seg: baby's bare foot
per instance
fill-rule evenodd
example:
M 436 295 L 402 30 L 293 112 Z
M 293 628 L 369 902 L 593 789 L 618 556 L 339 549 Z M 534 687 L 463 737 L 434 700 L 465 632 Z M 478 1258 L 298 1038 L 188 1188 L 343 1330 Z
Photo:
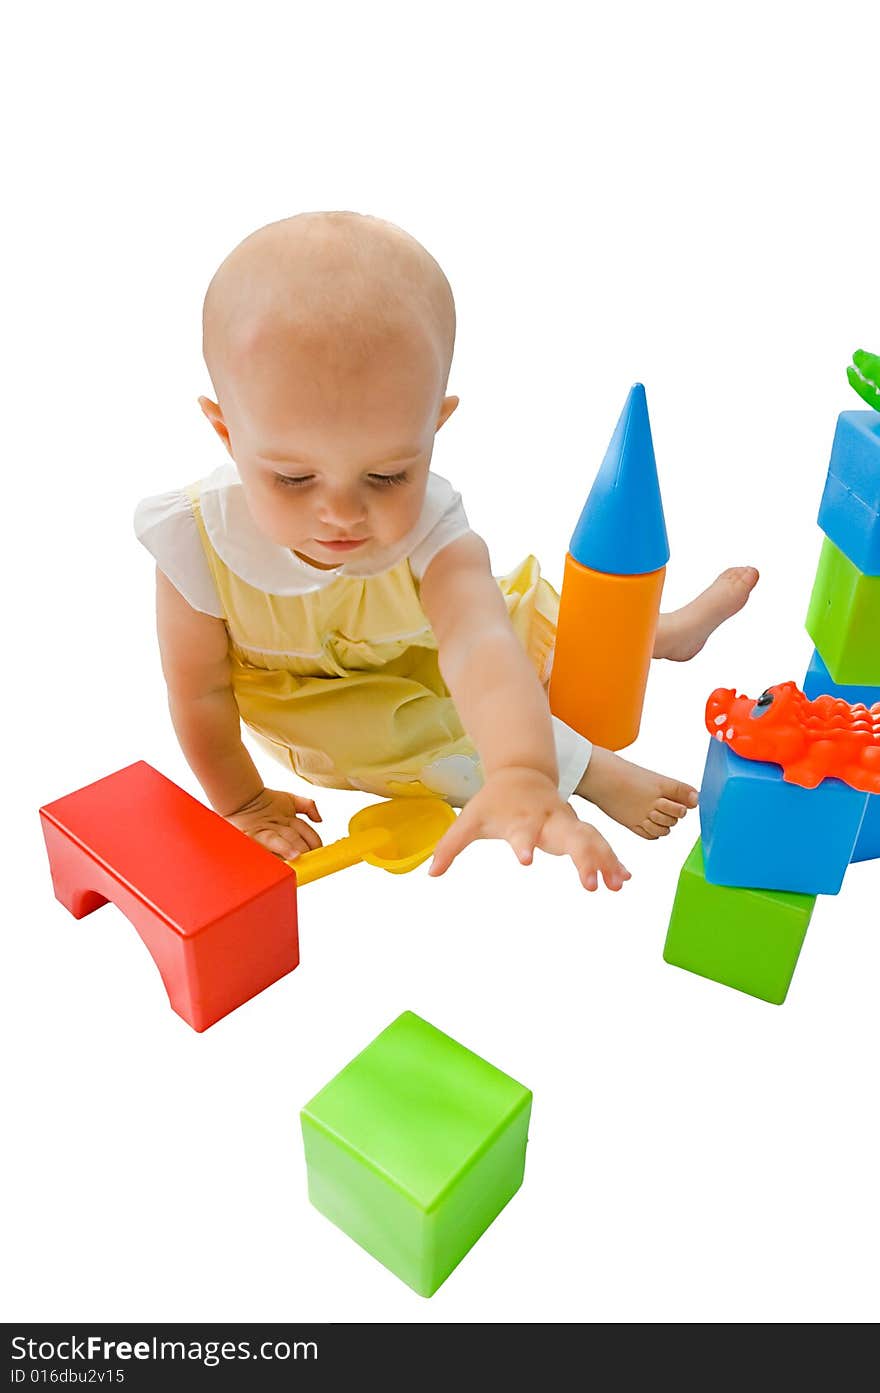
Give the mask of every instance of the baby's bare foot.
M 589 765 L 576 791 L 622 825 L 646 839 L 652 839 L 668 835 L 669 831 L 698 801 L 697 791 L 690 785 L 641 768 L 613 753 L 600 748 L 594 748 Z
M 722 573 L 711 586 L 691 602 L 680 609 L 660 616 L 655 644 L 654 657 L 686 662 L 696 655 L 716 628 L 743 608 L 760 575 L 754 567 L 734 567 Z

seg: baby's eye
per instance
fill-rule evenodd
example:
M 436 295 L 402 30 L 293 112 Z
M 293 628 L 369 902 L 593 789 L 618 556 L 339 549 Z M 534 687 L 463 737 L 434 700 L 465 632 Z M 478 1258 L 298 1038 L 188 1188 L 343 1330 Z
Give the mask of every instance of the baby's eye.
M 313 475 L 295 476 L 291 476 L 275 475 L 276 480 L 281 486 L 294 487 L 300 487 L 311 482 L 314 477 Z
M 408 480 L 408 475 L 407 471 L 403 471 L 389 475 L 384 475 L 372 473 L 368 476 L 370 483 L 378 488 L 389 487 L 405 484 Z

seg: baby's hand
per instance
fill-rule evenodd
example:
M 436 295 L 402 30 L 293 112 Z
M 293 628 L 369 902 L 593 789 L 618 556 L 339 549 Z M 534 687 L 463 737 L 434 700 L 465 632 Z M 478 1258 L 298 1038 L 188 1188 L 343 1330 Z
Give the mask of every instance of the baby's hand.
M 478 837 L 507 839 L 522 864 L 531 864 L 535 847 L 555 855 L 569 855 L 577 868 L 583 887 L 592 891 L 597 889 L 599 871 L 608 889 L 618 891 L 631 876 L 596 828 L 579 820 L 571 806 L 562 800 L 554 782 L 540 771 L 524 768 L 505 768 L 490 776 L 480 791 L 470 801 L 436 848 L 429 875 L 441 875 L 465 847 Z
M 256 797 L 234 813 L 225 816 L 227 820 L 279 857 L 286 860 L 323 845 L 317 832 L 296 816 L 299 812 L 315 822 L 322 820 L 313 800 L 298 797 L 288 792 L 264 788 Z

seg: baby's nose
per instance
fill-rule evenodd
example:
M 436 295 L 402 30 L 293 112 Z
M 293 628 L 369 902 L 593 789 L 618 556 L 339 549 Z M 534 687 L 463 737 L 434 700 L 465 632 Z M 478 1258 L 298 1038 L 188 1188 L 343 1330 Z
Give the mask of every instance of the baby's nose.
M 324 497 L 322 510 L 323 520 L 336 526 L 349 526 L 362 520 L 365 514 L 363 502 L 359 495 L 355 493 L 337 493 Z

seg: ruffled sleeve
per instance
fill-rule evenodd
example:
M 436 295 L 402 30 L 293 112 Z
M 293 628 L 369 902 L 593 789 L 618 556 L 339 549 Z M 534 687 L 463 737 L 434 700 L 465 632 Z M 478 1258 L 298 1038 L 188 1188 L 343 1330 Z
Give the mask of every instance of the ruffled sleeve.
M 159 568 L 194 609 L 217 618 L 225 618 L 218 593 L 207 562 L 190 501 L 185 492 L 174 491 L 142 499 L 137 506 L 134 516 L 134 527 L 137 538 L 153 556 Z
M 424 537 L 409 554 L 409 568 L 416 580 L 421 581 L 429 564 L 438 553 L 449 544 L 470 531 L 469 523 L 459 494 L 444 480 L 438 480 L 439 484 L 444 485 L 448 496 L 443 500 L 445 505 L 437 520 Z

